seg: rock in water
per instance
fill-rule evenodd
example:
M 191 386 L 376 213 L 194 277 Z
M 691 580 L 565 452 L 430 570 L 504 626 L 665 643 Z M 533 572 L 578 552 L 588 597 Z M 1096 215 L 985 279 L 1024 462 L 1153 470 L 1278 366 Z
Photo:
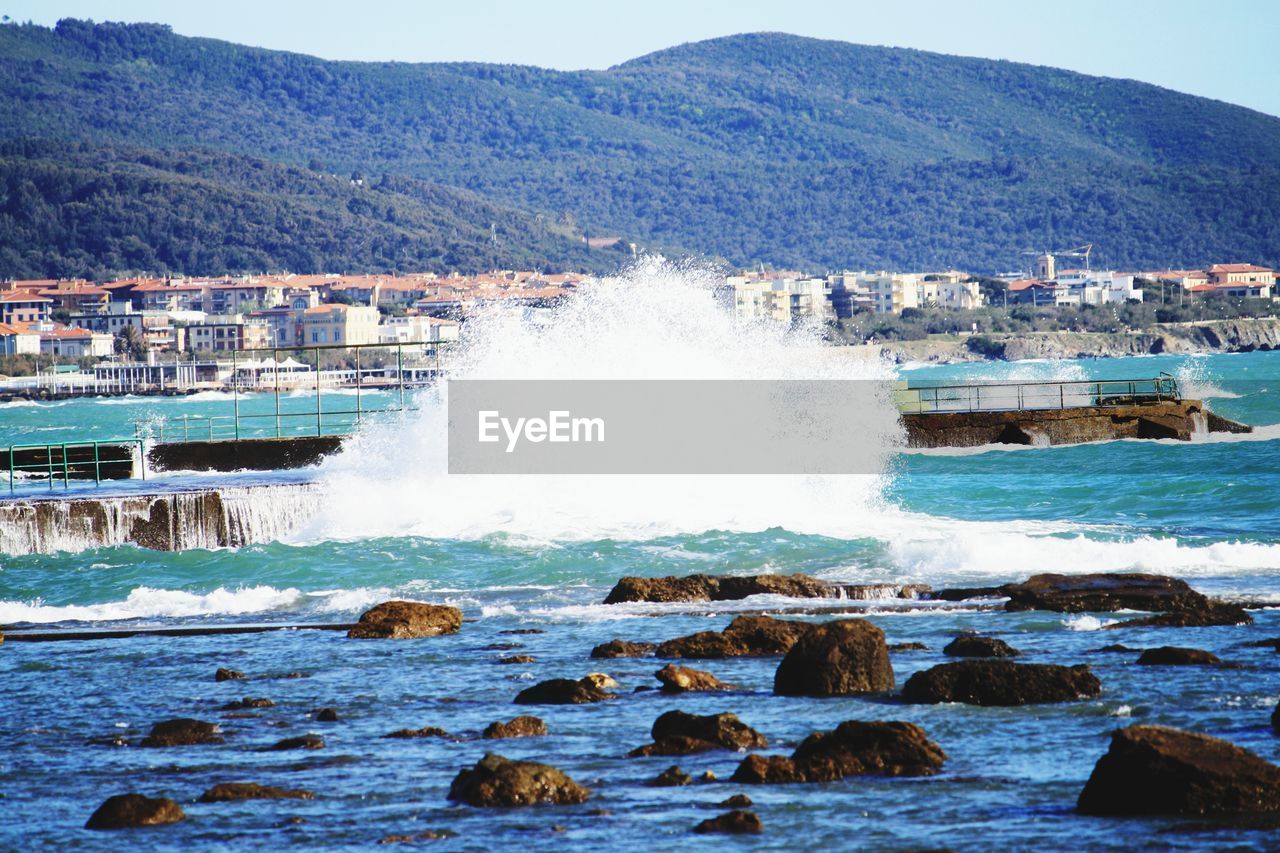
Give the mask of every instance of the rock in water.
M 222 706 L 220 710 L 227 711 L 244 710 L 248 709 L 273 707 L 275 705 L 274 701 L 264 697 L 244 697 L 243 699 L 230 702 Z
M 663 714 L 654 722 L 651 733 L 655 743 L 634 749 L 628 757 L 663 756 L 683 755 L 719 749 L 740 750 L 767 747 L 767 739 L 731 713 L 699 716 L 675 710 Z
M 999 589 L 1010 598 L 1006 610 L 1046 610 L 1056 612 L 1108 612 L 1127 609 L 1155 612 L 1167 612 L 1196 609 L 1208 600 L 1183 581 L 1172 577 L 1138 573 L 1096 573 L 1079 575 L 1041 574 L 1033 576 L 1023 583 L 1005 585 Z
M 548 731 L 545 722 L 536 716 L 526 715 L 520 715 L 507 722 L 496 721 L 487 726 L 482 736 L 487 739 L 496 739 L 547 735 Z
M 775 674 L 774 691 L 777 695 L 810 696 L 850 695 L 886 691 L 894 687 L 894 677 L 883 632 L 872 623 L 861 619 L 846 619 L 815 625 L 799 639 L 782 660 Z
M 651 787 L 677 787 L 689 785 L 692 781 L 692 777 L 677 766 L 673 765 L 665 770 L 656 777 L 645 784 Z
M 709 659 L 744 656 L 773 656 L 786 654 L 799 638 L 813 626 L 807 623 L 776 619 L 766 616 L 737 616 L 722 632 L 706 631 L 667 641 L 659 645 L 656 651 L 658 657 Z
M 349 638 L 413 639 L 456 633 L 462 625 L 462 613 L 458 608 L 447 606 L 404 601 L 388 601 L 380 604 L 363 613 L 358 622 L 348 633 Z
M 943 653 L 949 656 L 983 658 L 1019 656 L 1021 653 L 1002 640 L 995 638 L 966 634 L 957 637 L 943 649 Z
M 1165 646 L 1144 651 L 1135 663 L 1142 665 L 1213 665 L 1221 663 L 1220 659 L 1215 655 L 1207 651 L 1196 649 Z
M 656 644 L 643 642 L 633 642 L 620 639 L 614 639 L 608 642 L 598 645 L 591 650 L 590 657 L 600 659 L 606 659 L 630 657 L 642 657 L 653 653 L 656 648 Z
M 701 822 L 694 827 L 693 832 L 701 834 L 720 833 L 718 834 L 759 834 L 763 832 L 763 824 L 759 816 L 752 812 L 738 809 Z
M 732 777 L 732 781 L 746 783 L 825 782 L 858 775 L 907 776 L 926 776 L 938 773 L 947 759 L 945 752 L 927 737 L 921 728 L 911 723 L 895 721 L 844 721 L 834 731 L 813 733 L 801 743 L 790 757 L 750 755 L 742 761 Z
M 1149 814 L 1222 815 L 1280 811 L 1280 768 L 1222 739 L 1161 726 L 1136 725 L 1113 732 L 1109 751 L 1099 760 L 1079 798 L 1076 810 L 1087 815 L 1145 815 Z
M 247 678 L 244 673 L 230 669 L 219 667 L 215 673 L 215 681 L 220 682 Z
M 917 598 L 931 590 L 925 584 L 890 584 L 850 585 L 819 580 L 803 574 L 788 575 L 716 576 L 698 575 L 645 578 L 630 576 L 621 578 L 605 599 L 604 604 L 635 602 L 697 602 L 739 600 L 755 595 L 767 594 L 795 598 L 846 598 L 860 600 L 887 598 Z
M 279 751 L 301 749 L 322 749 L 325 745 L 324 740 L 319 736 L 312 734 L 299 736 L 282 739 L 267 749 L 273 751 Z
M 561 771 L 549 765 L 526 761 L 512 761 L 494 753 L 488 753 L 472 768 L 459 771 L 446 798 L 479 807 L 508 806 L 523 806 L 543 802 L 557 804 L 576 804 L 584 802 L 590 795 L 589 790 L 579 785 Z
M 743 808 L 747 808 L 753 805 L 753 801 L 746 794 L 736 794 L 717 804 L 717 807 L 734 809 Z
M 1048 664 L 1017 664 L 1010 661 L 991 659 L 975 659 L 942 664 L 912 675 L 903 687 L 902 698 L 909 703 L 931 704 L 953 702 L 990 706 L 1014 706 L 1027 704 L 1062 702 L 1101 695 L 1101 684 L 1085 664 L 1071 667 Z
M 176 801 L 166 798 L 151 798 L 135 793 L 111 796 L 94 812 L 85 824 L 86 829 L 105 830 L 171 824 L 185 819 L 185 813 Z
M 671 693 L 730 690 L 731 686 L 721 682 L 713 675 L 707 672 L 691 668 L 669 664 L 655 673 L 655 677 L 662 683 L 662 691 Z
M 178 718 L 155 723 L 147 736 L 139 744 L 144 747 L 166 747 L 224 743 L 225 739 L 219 733 L 221 729 L 215 724 L 188 718 Z
M 448 737 L 449 733 L 445 730 L 441 728 L 432 726 L 427 726 L 417 729 L 410 729 L 406 728 L 394 731 L 383 736 L 387 738 L 396 738 L 407 739 L 433 737 Z
M 204 792 L 198 800 L 203 803 L 266 799 L 314 799 L 314 793 L 301 789 L 290 789 L 267 786 L 255 783 L 233 783 L 218 784 Z
M 616 694 L 610 693 L 584 678 L 580 680 L 564 679 L 553 679 L 539 683 L 520 692 L 513 701 L 517 704 L 583 704 L 618 698 Z
M 314 720 L 321 722 L 336 722 L 341 719 L 336 709 L 331 707 L 324 707 L 315 711 Z

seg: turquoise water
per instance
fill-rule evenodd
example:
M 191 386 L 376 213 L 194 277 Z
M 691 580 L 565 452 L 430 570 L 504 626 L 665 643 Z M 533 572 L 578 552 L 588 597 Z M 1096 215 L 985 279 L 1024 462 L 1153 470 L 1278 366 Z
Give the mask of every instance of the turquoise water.
M 1225 827 L 1188 833 L 1180 819 L 1104 820 L 1074 816 L 1073 803 L 1114 728 L 1139 720 L 1205 731 L 1280 761 L 1280 744 L 1267 723 L 1280 695 L 1280 655 L 1242 642 L 1280 635 L 1280 610 L 1257 609 L 1253 627 L 1098 630 L 1116 615 L 1009 614 L 949 606 L 863 606 L 892 642 L 923 641 L 931 650 L 894 654 L 897 682 L 944 659 L 939 649 L 960 630 L 976 629 L 1002 637 L 1037 662 L 1090 663 L 1105 689 L 1097 701 L 1012 709 L 902 706 L 892 696 L 819 700 L 772 697 L 773 659 L 695 662 L 741 690 L 676 698 L 632 689 L 655 685 L 656 660 L 590 661 L 589 648 L 614 637 L 653 641 L 727 624 L 734 609 L 784 609 L 803 603 L 769 598 L 710 607 L 599 604 L 622 574 L 802 572 L 849 581 L 922 581 L 938 587 L 1020 579 L 1038 571 L 1147 570 L 1180 576 L 1208 593 L 1280 601 L 1280 352 L 1243 355 L 921 367 L 903 375 L 935 380 L 1139 377 L 1167 370 L 1220 413 L 1264 428 L 1245 440 L 1118 442 L 1059 448 L 899 454 L 865 500 L 837 490 L 809 499 L 795 484 L 779 485 L 776 505 L 761 511 L 753 490 L 725 488 L 718 506 L 697 514 L 674 494 L 637 507 L 675 506 L 687 524 L 661 523 L 624 537 L 602 519 L 622 504 L 606 487 L 561 513 L 573 535 L 530 536 L 530 507 L 504 492 L 488 499 L 515 521 L 498 524 L 462 490 L 453 498 L 413 490 L 365 458 L 311 473 L 347 493 L 332 498 L 345 512 L 362 468 L 373 480 L 355 504 L 386 494 L 453 535 L 423 535 L 423 528 L 358 522 L 337 542 L 307 530 L 291 540 L 232 550 L 170 554 L 125 547 L 1 559 L 0 625 L 94 626 L 347 621 L 374 602 L 397 596 L 456 604 L 469 620 L 456 636 L 405 643 L 354 642 L 327 630 L 215 637 L 19 643 L 0 645 L 0 792 L 0 846 L 117 847 L 121 837 L 84 832 L 83 821 L 106 796 L 131 790 L 179 799 L 189 820 L 129 836 L 129 842 L 160 848 L 303 844 L 361 848 L 387 835 L 446 828 L 458 834 L 441 849 L 589 847 L 721 847 L 725 840 L 688 834 L 714 803 L 745 789 L 767 827 L 763 836 L 733 842 L 760 848 L 1132 848 L 1136 842 L 1175 849 L 1273 845 L 1270 835 Z M 658 715 L 674 707 L 701 714 L 733 710 L 787 754 L 807 734 L 849 718 L 916 721 L 951 756 L 942 775 L 926 779 L 853 779 L 831 784 L 745 788 L 720 781 L 667 790 L 643 784 L 671 764 L 728 779 L 741 756 L 718 752 L 678 759 L 626 759 Z M 454 774 L 489 751 L 556 764 L 596 793 L 585 806 L 488 811 L 450 804 L 444 798 Z M 226 400 L 143 400 L 0 408 L 0 422 L 14 436 L 112 429 L 156 413 L 222 413 Z M 621 682 L 624 699 L 592 706 L 514 707 L 513 695 L 536 680 L 605 671 Z M 85 745 L 87 738 L 142 734 L 155 721 L 176 715 L 222 722 L 226 745 L 160 750 Z M 1242 669 L 1135 667 L 1132 655 L 1093 651 L 1117 641 L 1133 647 L 1173 644 L 1209 649 Z M 314 800 L 197 805 L 198 794 L 219 781 L 252 781 L 315 790 Z M 531 711 L 548 721 L 549 737 L 489 742 L 474 737 L 487 723 Z M 324 735 L 326 748 L 303 754 L 258 751 L 281 738 L 310 731 Z M 271 697 L 277 706 L 234 717 L 216 709 L 243 695 Z M 457 739 L 384 740 L 387 731 L 441 725 Z M 245 671 L 253 680 L 213 683 L 218 665 Z M 316 724 L 310 710 L 336 706 L 344 720 Z M 534 665 L 496 665 L 499 655 L 535 654 Z M 546 505 L 568 503 L 557 491 L 546 492 Z

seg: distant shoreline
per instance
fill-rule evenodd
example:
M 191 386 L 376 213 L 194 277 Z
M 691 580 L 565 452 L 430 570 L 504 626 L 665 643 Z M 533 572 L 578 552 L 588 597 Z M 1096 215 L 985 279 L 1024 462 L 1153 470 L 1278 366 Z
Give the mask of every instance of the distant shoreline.
M 1166 354 L 1206 354 L 1280 350 L 1280 318 L 1251 318 L 1185 323 L 1161 324 L 1145 329 L 1116 332 L 1075 332 L 1067 331 L 996 333 L 965 335 L 935 335 L 925 339 L 871 344 L 881 355 L 899 363 L 951 364 L 990 361 L 1019 361 L 1033 359 L 1084 359 Z

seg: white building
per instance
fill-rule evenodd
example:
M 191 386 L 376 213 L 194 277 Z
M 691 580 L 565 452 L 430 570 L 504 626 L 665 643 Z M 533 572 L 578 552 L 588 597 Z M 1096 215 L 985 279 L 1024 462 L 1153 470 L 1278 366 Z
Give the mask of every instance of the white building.
M 753 320 L 766 318 L 783 322 L 789 322 L 806 319 L 824 320 L 833 318 L 834 314 L 829 300 L 826 280 L 821 278 L 758 278 L 742 276 L 732 276 L 727 279 L 727 284 L 733 288 L 735 313 L 740 319 Z
M 1131 275 L 1121 275 L 1111 271 L 1064 270 L 1057 277 L 1058 284 L 1067 288 L 1066 300 L 1059 299 L 1059 304 L 1101 305 L 1106 304 L 1122 304 L 1128 301 L 1142 301 L 1143 294 L 1140 288 L 1135 287 L 1135 277 Z
M 459 340 L 460 324 L 454 320 L 421 315 L 413 316 L 387 317 L 378 327 L 378 339 L 380 343 L 440 343 Z
M 65 358 L 105 357 L 113 354 L 114 346 L 113 336 L 109 334 L 51 324 L 41 324 L 39 328 L 40 350 L 42 354 Z

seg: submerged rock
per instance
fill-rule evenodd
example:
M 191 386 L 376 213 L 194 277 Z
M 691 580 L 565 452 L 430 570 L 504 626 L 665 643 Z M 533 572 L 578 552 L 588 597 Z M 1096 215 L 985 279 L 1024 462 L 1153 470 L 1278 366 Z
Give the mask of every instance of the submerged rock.
M 267 799 L 314 799 L 314 793 L 303 789 L 289 789 L 262 785 L 255 783 L 245 783 L 234 782 L 215 785 L 203 793 L 198 801 L 204 803 Z
M 662 683 L 662 690 L 669 693 L 715 691 L 729 690 L 734 688 L 720 681 L 710 673 L 696 669 L 669 664 L 654 674 L 657 680 Z
M 280 751 L 300 749 L 319 749 L 325 747 L 325 741 L 319 736 L 312 734 L 293 737 L 283 739 L 268 748 L 268 750 L 275 751 Z
M 513 655 L 500 657 L 495 661 L 496 664 L 507 665 L 517 665 L 528 664 L 536 662 L 535 656 L 526 654 Z
M 843 619 L 816 625 L 804 634 L 787 653 L 775 672 L 774 693 L 779 695 L 810 696 L 851 695 L 891 690 L 894 685 L 894 677 L 883 632 L 877 626 L 863 619 Z
M 754 784 L 831 781 L 856 775 L 925 776 L 938 773 L 947 759 L 945 752 L 927 737 L 921 728 L 911 723 L 895 721 L 845 721 L 831 732 L 817 732 L 806 738 L 789 757 L 749 755 L 741 763 L 731 778 L 735 782 Z
M 955 638 L 943 649 L 943 653 L 949 656 L 983 658 L 1019 656 L 1021 653 L 1002 640 L 996 638 L 967 634 Z
M 1016 706 L 1025 704 L 1062 702 L 1101 695 L 1101 684 L 1085 665 L 1069 667 L 1051 664 L 1019 664 L 999 659 L 975 659 L 942 664 L 912 675 L 903 687 L 902 697 L 906 702 L 928 704 L 955 702 L 988 706 Z
M 319 709 L 314 712 L 314 720 L 321 722 L 336 722 L 341 719 L 336 709 L 331 707 L 325 707 Z
M 456 633 L 462 625 L 462 612 L 454 607 L 396 600 L 381 603 L 362 614 L 356 625 L 350 629 L 347 636 L 353 638 L 414 639 Z
M 246 678 L 244 673 L 231 669 L 220 667 L 215 671 L 215 682 L 221 682 L 231 680 L 237 680 Z
M 151 798 L 135 793 L 111 796 L 91 815 L 85 825 L 86 829 L 105 830 L 161 825 L 175 823 L 185 818 L 185 813 L 176 801 L 166 798 Z
M 729 712 L 712 715 L 696 715 L 677 710 L 663 713 L 652 726 L 651 733 L 654 743 L 640 747 L 630 753 L 630 757 L 683 755 L 719 749 L 742 750 L 768 747 L 768 741 L 765 737 L 740 720 L 735 714 Z
M 1044 574 L 1034 576 L 1022 583 L 1004 585 L 998 589 L 1010 598 L 1005 607 L 1009 611 L 1044 610 L 1059 612 L 1112 612 L 1120 610 L 1136 610 L 1152 612 L 1159 615 L 1132 620 L 1107 627 L 1202 627 L 1220 625 L 1252 624 L 1252 617 L 1238 605 L 1211 600 L 1178 578 L 1140 573 L 1097 573 L 1078 575 Z
M 1113 732 L 1109 750 L 1097 763 L 1077 802 L 1077 811 L 1089 815 L 1144 815 L 1149 814 L 1222 815 L 1280 811 L 1280 768 L 1225 740 L 1162 726 L 1137 725 Z
M 1133 627 L 1204 627 L 1246 625 L 1254 623 L 1251 615 L 1241 606 L 1225 602 L 1206 601 L 1204 605 L 1198 609 L 1158 614 L 1148 617 L 1142 617 L 1106 626 L 1107 630 Z
M 225 743 L 225 739 L 220 734 L 220 729 L 216 724 L 188 718 L 178 718 L 155 723 L 147 736 L 139 744 L 144 747 L 166 747 Z
M 430 737 L 448 737 L 449 733 L 442 728 L 430 726 L 426 726 L 418 729 L 400 729 L 383 736 L 386 738 L 395 738 L 406 739 Z
M 221 706 L 220 710 L 227 711 L 243 710 L 248 709 L 273 707 L 276 703 L 268 698 L 262 697 L 257 698 L 251 697 L 244 697 L 243 699 L 230 702 Z
M 547 735 L 548 729 L 544 721 L 535 716 L 527 715 L 520 715 L 507 722 L 496 721 L 487 726 L 482 735 L 485 739 L 496 739 Z
M 536 684 L 520 692 L 513 701 L 517 704 L 583 704 L 619 698 L 617 694 L 606 691 L 585 678 L 580 680 L 564 679 L 553 679 Z
M 656 648 L 656 644 L 643 642 L 633 642 L 615 638 L 605 643 L 598 645 L 591 650 L 590 657 L 598 659 L 604 659 L 642 657 L 652 654 Z
M 889 644 L 887 647 L 890 652 L 921 651 L 926 651 L 930 648 L 925 644 L 918 642 L 902 642 L 904 643 Z
M 646 578 L 630 576 L 621 578 L 605 599 L 604 604 L 635 602 L 697 602 L 739 600 L 755 595 L 767 594 L 795 598 L 843 598 L 860 600 L 886 598 L 917 598 L 931 590 L 926 584 L 871 584 L 865 585 L 843 584 L 819 580 L 803 574 L 784 575 L 714 576 L 696 575 Z
M 512 761 L 494 753 L 488 753 L 472 768 L 459 771 L 446 798 L 479 807 L 508 806 L 523 806 L 537 803 L 576 804 L 584 802 L 590 795 L 589 790 L 579 785 L 563 772 L 549 765 L 527 761 Z
M 1220 664 L 1221 660 L 1215 655 L 1207 651 L 1196 649 L 1165 646 L 1144 651 L 1135 663 L 1142 665 L 1209 665 Z
M 676 765 L 672 765 L 657 776 L 644 784 L 650 787 L 677 787 L 689 785 L 692 781 L 692 777 Z
M 740 793 L 733 795 L 716 805 L 717 807 L 734 809 L 737 808 L 747 808 L 753 805 L 753 802 L 749 796 Z
M 762 821 L 757 814 L 748 811 L 737 809 L 713 818 L 706 819 L 695 826 L 693 832 L 701 834 L 760 834 L 764 830 Z
M 450 830 L 427 830 L 412 834 L 396 834 L 385 836 L 379 840 L 377 844 L 387 844 L 446 839 L 455 837 L 456 833 Z
M 657 657 L 696 659 L 714 659 L 744 656 L 774 656 L 785 655 L 802 635 L 812 628 L 810 623 L 777 619 L 767 616 L 744 615 L 734 618 L 722 632 L 705 631 L 667 641 L 658 645 L 656 651 Z

